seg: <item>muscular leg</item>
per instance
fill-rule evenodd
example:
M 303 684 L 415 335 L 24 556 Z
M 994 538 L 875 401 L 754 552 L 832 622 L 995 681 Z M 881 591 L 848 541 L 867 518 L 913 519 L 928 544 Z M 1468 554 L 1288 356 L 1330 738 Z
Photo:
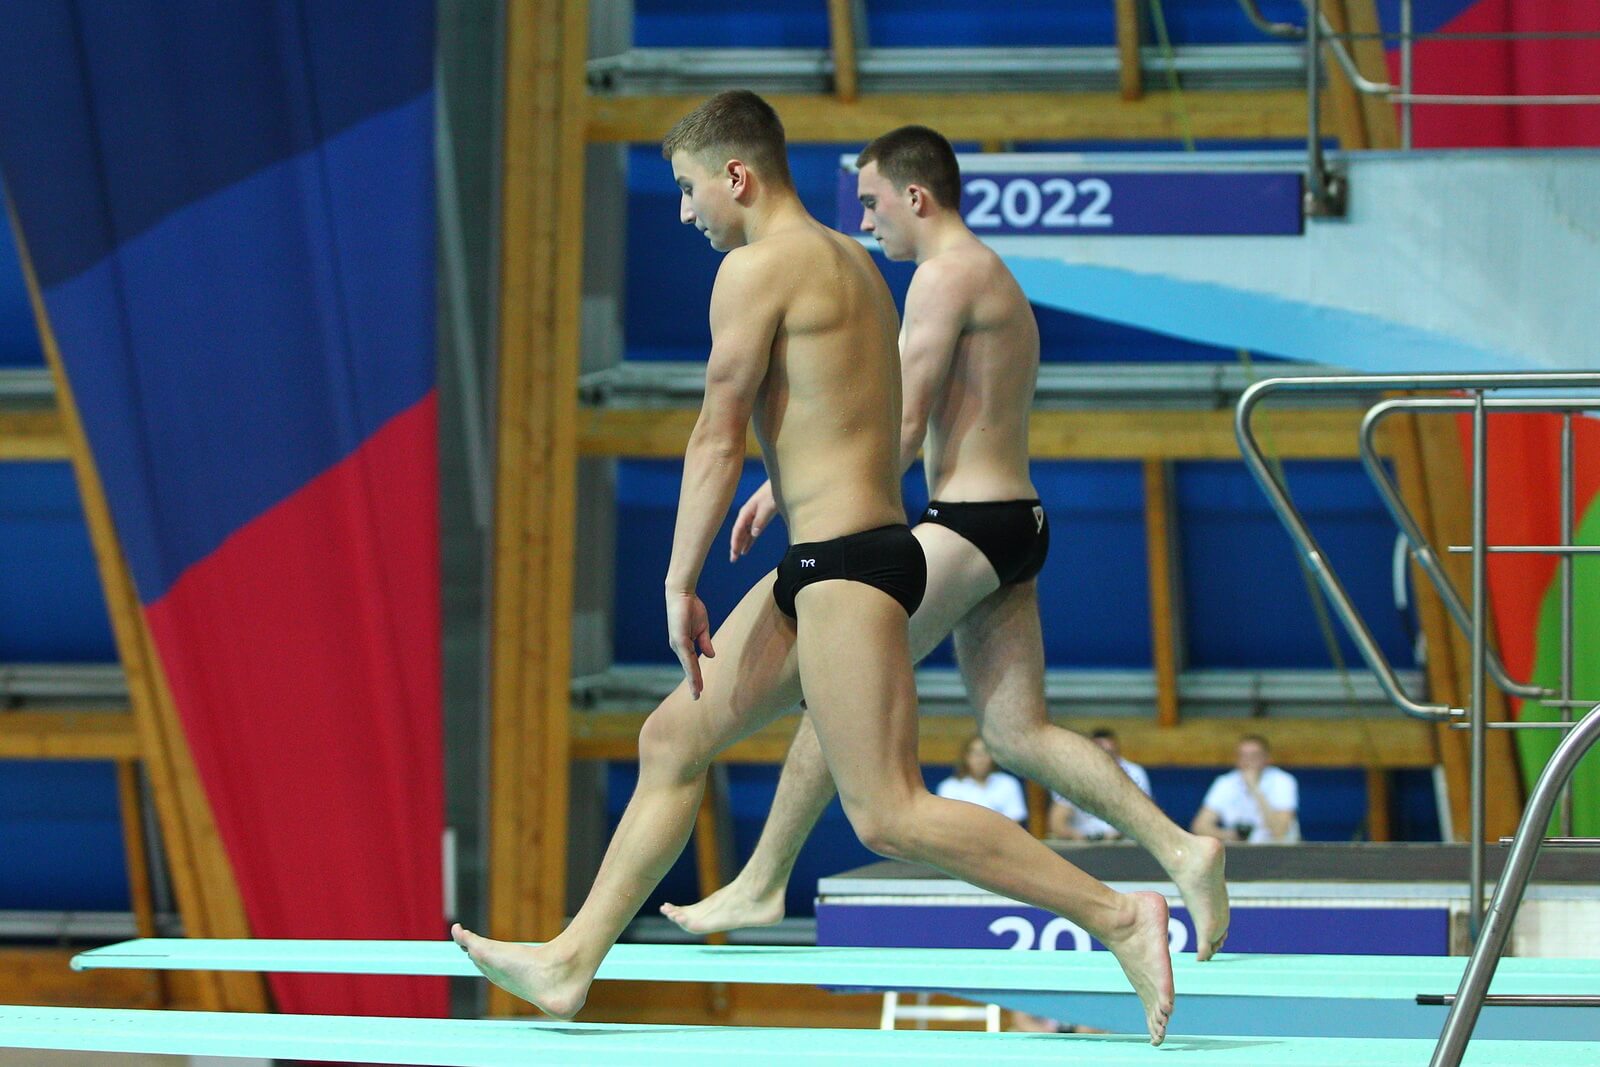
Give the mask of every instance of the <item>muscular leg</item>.
M 833 579 L 808 586 L 798 593 L 798 660 L 809 712 L 848 817 L 864 844 L 880 854 L 928 864 L 989 891 L 1063 915 L 1096 937 L 1114 953 L 1145 1006 L 1152 1044 L 1162 1041 L 1173 998 L 1171 963 L 1167 948 L 1167 906 L 1160 894 L 1119 894 L 1066 862 L 1012 821 L 982 806 L 936 797 L 924 786 L 917 758 L 916 697 L 905 616 L 899 605 L 882 592 L 858 583 Z
M 967 689 L 978 712 L 981 732 L 997 763 L 1040 782 L 1108 822 L 1151 852 L 1179 887 L 1197 928 L 1197 959 L 1208 960 L 1227 937 L 1229 914 L 1221 842 L 1192 835 L 1176 825 L 1148 798 L 1101 748 L 1085 737 L 1049 722 L 1043 688 L 1044 657 L 1035 582 L 1000 588 L 955 625 L 956 652 Z
M 713 638 L 718 657 L 702 661 L 704 688 L 700 701 L 691 701 L 685 683 L 657 707 L 642 728 L 639 744 L 639 780 L 586 900 L 570 925 L 554 939 L 538 947 L 491 941 L 457 926 L 452 933 L 482 972 L 496 984 L 559 1018 L 571 1018 L 582 1006 L 599 963 L 684 848 L 694 824 L 710 762 L 717 753 L 777 717 L 800 698 L 795 666 L 795 628 L 776 608 L 771 593 L 774 576 L 770 573 L 745 596 Z
M 690 933 L 705 934 L 773 924 L 784 918 L 785 891 L 801 848 L 836 792 L 809 715 L 803 720 L 785 760 L 771 811 L 752 855 L 733 881 L 692 906 L 663 905 L 660 912 Z M 943 640 L 962 616 L 999 587 L 991 565 L 969 541 L 943 526 L 926 523 L 913 528 L 928 560 L 928 583 L 924 598 L 909 624 L 912 659 L 919 662 Z

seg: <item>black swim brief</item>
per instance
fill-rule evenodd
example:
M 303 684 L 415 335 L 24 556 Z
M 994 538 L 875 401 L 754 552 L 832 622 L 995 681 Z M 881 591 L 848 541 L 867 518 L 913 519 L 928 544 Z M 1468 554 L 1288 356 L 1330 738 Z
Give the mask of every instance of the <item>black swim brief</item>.
M 1032 499 L 984 502 L 953 502 L 931 501 L 918 522 L 945 526 L 965 538 L 981 551 L 993 567 L 1002 585 L 1020 584 L 1037 576 L 1044 564 L 1049 548 L 1049 524 L 1040 500 Z
M 792 545 L 779 565 L 773 595 L 779 610 L 791 618 L 796 618 L 795 598 L 800 589 L 819 581 L 838 579 L 860 582 L 887 593 L 904 607 L 908 615 L 913 614 L 924 596 L 927 576 L 926 561 L 921 546 L 905 524 L 894 524 L 826 541 Z

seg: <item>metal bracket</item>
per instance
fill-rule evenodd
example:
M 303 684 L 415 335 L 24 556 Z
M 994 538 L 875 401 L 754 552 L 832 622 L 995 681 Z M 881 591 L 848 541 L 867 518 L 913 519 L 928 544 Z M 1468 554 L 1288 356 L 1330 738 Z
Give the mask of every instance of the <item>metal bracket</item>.
M 1312 152 L 1312 162 L 1307 174 L 1304 194 L 1304 211 L 1307 216 L 1322 218 L 1342 218 L 1346 216 L 1348 204 L 1348 177 L 1346 169 L 1342 164 L 1328 164 L 1319 149 Z

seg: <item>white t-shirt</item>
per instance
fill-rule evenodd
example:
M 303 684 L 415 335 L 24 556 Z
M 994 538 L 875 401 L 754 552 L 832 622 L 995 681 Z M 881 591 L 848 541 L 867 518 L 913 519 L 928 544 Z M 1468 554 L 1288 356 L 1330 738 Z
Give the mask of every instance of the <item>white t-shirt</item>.
M 1274 839 L 1268 829 L 1265 816 L 1247 787 L 1240 771 L 1234 770 L 1218 777 L 1209 788 L 1201 805 L 1216 813 L 1222 826 L 1231 829 L 1251 828 L 1247 841 L 1254 843 L 1291 843 L 1301 841 L 1298 819 L 1294 819 L 1283 837 Z M 1261 794 L 1272 808 L 1279 811 L 1298 812 L 1298 785 L 1292 775 L 1278 767 L 1269 766 L 1262 771 L 1259 785 Z
M 1028 812 L 1021 784 L 1017 778 L 1005 772 L 994 771 L 981 783 L 972 778 L 952 776 L 940 782 L 936 790 L 937 794 L 942 797 L 970 802 L 991 809 L 1019 823 L 1026 820 Z
M 1070 825 L 1083 838 L 1104 837 L 1120 833 L 1116 828 L 1098 817 L 1071 803 L 1067 798 L 1052 792 L 1052 798 L 1056 803 L 1072 806 Z M 1148 774 L 1143 767 L 1119 756 L 1117 760 L 1119 766 L 1147 797 L 1153 796 Z

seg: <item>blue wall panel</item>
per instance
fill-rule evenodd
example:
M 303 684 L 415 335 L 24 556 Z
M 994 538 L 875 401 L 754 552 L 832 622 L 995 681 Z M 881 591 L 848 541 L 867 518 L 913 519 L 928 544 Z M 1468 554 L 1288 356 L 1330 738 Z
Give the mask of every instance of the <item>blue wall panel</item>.
M 2 225 L 0 229 L 0 368 L 43 366 L 43 357 L 10 225 Z
M 1322 638 L 1290 538 L 1240 463 L 1181 463 L 1177 468 L 1178 522 L 1190 665 L 1197 668 L 1326 668 L 1334 665 Z M 1406 667 L 1414 661 L 1406 622 L 1394 607 L 1389 575 L 1395 530 L 1357 463 L 1318 461 L 1286 464 L 1289 489 L 1392 664 Z M 1355 649 L 1335 620 L 1345 664 L 1357 672 L 1366 670 Z
M 0 910 L 127 910 L 129 898 L 114 769 L 110 763 L 0 761 L 0 864 Z
M 67 463 L 0 463 L 0 662 L 111 662 L 117 658 L 102 591 L 72 473 Z

